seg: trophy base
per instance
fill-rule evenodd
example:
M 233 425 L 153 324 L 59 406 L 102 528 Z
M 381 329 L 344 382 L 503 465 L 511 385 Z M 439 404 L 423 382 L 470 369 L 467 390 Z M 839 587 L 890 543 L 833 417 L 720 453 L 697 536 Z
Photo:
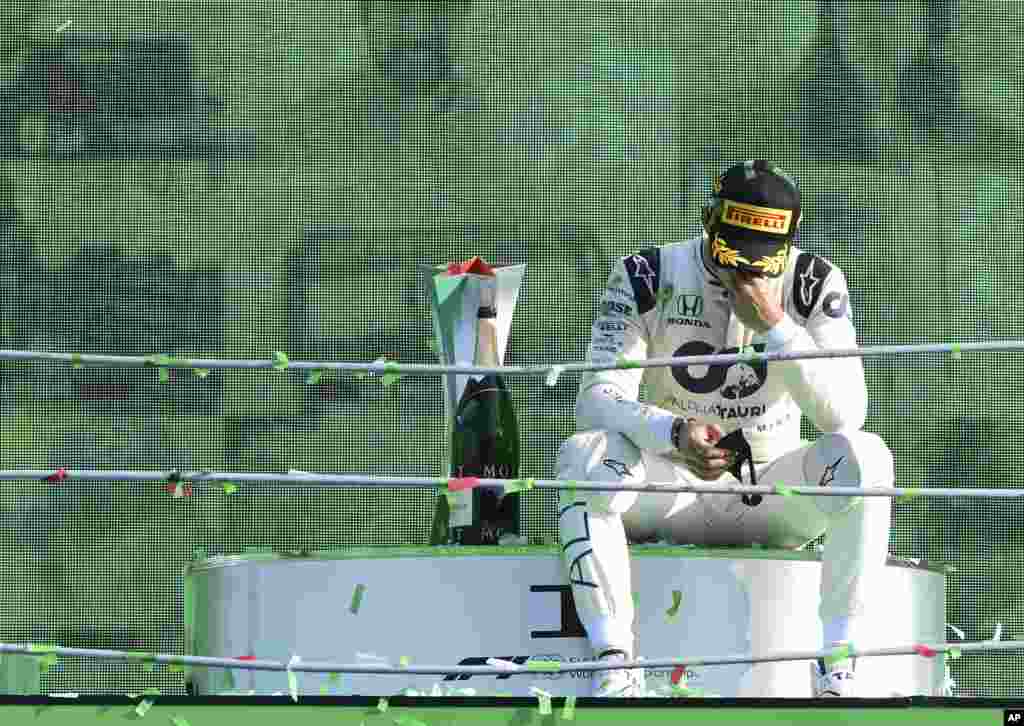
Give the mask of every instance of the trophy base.
M 466 526 L 454 527 L 449 526 L 449 509 L 446 497 L 440 496 L 437 501 L 431 538 L 431 545 L 496 546 L 500 546 L 502 538 L 510 535 L 517 538 L 521 536 L 519 522 L 519 498 L 517 493 L 501 496 L 496 491 L 482 490 L 474 499 L 474 524 Z

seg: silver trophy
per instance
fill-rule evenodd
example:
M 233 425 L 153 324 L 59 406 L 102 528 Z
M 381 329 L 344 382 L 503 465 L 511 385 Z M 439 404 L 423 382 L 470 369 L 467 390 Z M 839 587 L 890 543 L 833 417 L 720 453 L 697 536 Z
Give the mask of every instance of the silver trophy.
M 526 265 L 492 267 L 477 256 L 464 263 L 420 268 L 431 305 L 436 351 L 442 365 L 500 366 L 504 360 L 512 320 Z M 517 478 L 519 466 L 519 431 L 510 396 L 500 375 L 446 374 L 442 376 L 445 418 L 445 454 L 442 471 L 445 477 Z M 503 488 L 478 487 L 454 492 L 439 498 L 431 538 L 431 544 L 500 544 L 504 538 L 519 537 L 518 495 L 502 496 Z

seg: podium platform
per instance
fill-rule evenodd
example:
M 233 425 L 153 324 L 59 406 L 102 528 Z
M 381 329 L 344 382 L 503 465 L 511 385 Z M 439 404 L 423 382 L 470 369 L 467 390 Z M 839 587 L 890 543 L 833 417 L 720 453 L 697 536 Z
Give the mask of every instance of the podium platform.
M 491 657 L 523 663 L 530 658 L 574 662 L 592 659 L 559 559 L 558 547 L 366 547 L 293 556 L 274 554 L 215 557 L 189 562 L 184 571 L 186 650 L 188 655 L 310 660 L 357 663 L 359 653 L 379 656 L 395 667 L 405 655 L 411 664 L 482 665 Z M 631 547 L 639 654 L 647 659 L 819 649 L 820 627 L 817 610 L 821 568 L 819 553 L 745 548 L 712 549 L 651 545 Z M 855 643 L 862 648 L 945 641 L 945 575 L 939 570 L 891 558 L 873 602 L 874 641 Z M 331 684 L 326 674 L 297 673 L 300 694 L 318 695 L 326 685 L 332 695 L 384 696 L 409 688 L 428 692 L 435 685 L 474 689 L 476 694 L 528 696 L 533 685 L 555 696 L 589 696 L 591 673 L 534 673 L 513 676 L 345 675 Z M 810 697 L 808 661 L 697 667 L 688 670 L 688 685 L 721 697 Z M 943 659 L 915 656 L 862 657 L 857 664 L 858 681 L 866 697 L 941 695 L 945 675 Z M 285 673 L 236 670 L 236 691 L 269 694 L 289 691 Z M 225 678 L 222 670 L 197 668 L 188 685 L 197 696 L 221 694 Z M 647 669 L 648 688 L 669 682 L 671 669 Z M 349 611 L 357 585 L 365 586 L 357 614 Z M 676 589 L 683 594 L 675 618 L 667 615 Z

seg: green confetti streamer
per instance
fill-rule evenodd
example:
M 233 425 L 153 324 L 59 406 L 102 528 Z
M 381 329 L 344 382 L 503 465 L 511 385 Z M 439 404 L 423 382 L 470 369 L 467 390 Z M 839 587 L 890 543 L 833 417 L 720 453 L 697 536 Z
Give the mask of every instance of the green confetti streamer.
M 145 717 L 148 712 L 153 706 L 153 702 L 147 699 L 145 699 L 139 703 L 134 712 L 141 718 Z
M 634 606 L 634 608 L 639 608 L 639 594 L 636 592 L 632 592 L 632 598 Z
M 953 647 L 947 651 L 945 655 L 947 660 L 955 660 L 961 658 L 961 649 L 957 647 Z
M 640 367 L 638 361 L 627 359 L 624 355 L 620 354 L 616 359 L 618 369 L 632 369 Z
M 538 671 L 545 672 L 558 671 L 561 665 L 559 661 L 555 660 L 550 660 L 539 659 L 535 660 L 529 660 L 527 663 L 527 670 L 532 671 Z
M 742 360 L 750 362 L 751 361 L 756 361 L 759 357 L 759 355 L 753 346 L 746 346 L 741 352 Z
M 175 358 L 166 354 L 156 354 L 148 357 L 148 363 L 156 367 L 171 367 L 177 362 Z
M 155 664 L 151 660 L 147 660 L 155 657 L 155 653 L 142 652 L 138 651 L 129 651 L 127 654 L 130 658 L 135 659 L 142 660 L 143 668 L 148 672 L 153 672 Z
M 73 353 L 71 356 L 71 361 L 73 369 L 80 369 L 82 366 L 82 359 L 80 353 Z
M 791 497 L 796 495 L 793 489 L 782 483 L 778 483 L 775 488 L 776 493 L 781 495 L 785 497 Z
M 192 726 L 187 719 L 178 715 L 174 715 L 171 719 L 173 726 Z
M 561 716 L 562 720 L 567 720 L 571 721 L 574 720 L 575 714 L 575 710 L 576 696 L 567 696 L 563 708 Z
M 194 368 L 193 372 L 195 376 L 201 379 L 204 379 L 210 375 L 210 369 L 202 368 Z
M 185 666 L 180 663 L 169 663 L 167 667 L 169 672 L 174 673 L 183 673 L 185 670 Z
M 531 688 L 531 691 L 537 696 L 538 700 L 539 713 L 543 716 L 549 715 L 552 713 L 551 702 L 551 695 L 543 690 L 536 688 Z
M 237 493 L 239 487 L 235 484 L 230 482 L 225 482 L 223 485 L 223 490 L 226 495 L 232 495 Z
M 951 352 L 951 356 L 953 360 L 958 361 L 962 359 L 962 353 L 959 345 L 953 344 Z
M 289 364 L 289 359 L 287 355 L 280 351 L 275 351 L 273 354 L 273 368 L 278 371 L 285 371 Z
M 298 702 L 298 692 L 297 677 L 295 673 L 289 669 L 287 672 L 288 683 L 290 696 L 294 702 Z
M 58 660 L 58 656 L 54 653 L 50 653 L 41 657 L 35 658 L 38 666 L 40 675 L 45 675 L 49 669 L 57 664 Z
M 666 615 L 669 621 L 675 620 L 677 616 L 682 600 L 682 593 L 678 590 L 673 590 L 672 595 L 673 601 L 671 607 L 666 611 Z
M 378 702 L 377 706 L 377 710 L 381 713 L 386 713 L 389 707 L 388 698 L 385 697 L 381 697 Z
M 399 662 L 399 666 L 403 668 L 408 667 L 410 660 L 409 656 L 400 656 Z
M 916 497 L 920 495 L 921 491 L 919 488 L 909 488 L 902 495 L 897 498 L 897 503 L 901 503 L 900 504 L 909 502 Z
M 357 584 L 354 591 L 350 605 L 350 612 L 353 614 L 358 614 L 366 588 L 366 586 L 362 584 Z
M 319 690 L 320 696 L 324 696 L 328 695 L 328 686 L 326 685 L 321 685 Z
M 234 690 L 236 686 L 234 675 L 232 669 L 224 669 L 222 688 L 226 690 Z
M 850 644 L 842 644 L 831 650 L 824 658 L 825 663 L 830 665 L 837 662 L 848 659 L 850 656 Z
M 320 382 L 323 374 L 323 369 L 314 369 L 310 371 L 305 380 L 306 385 L 315 385 Z
M 340 682 L 340 674 L 336 672 L 333 672 L 328 675 L 328 680 L 330 684 L 335 685 Z
M 512 480 L 504 485 L 504 490 L 506 494 L 527 491 L 533 489 L 535 486 L 535 480 L 531 479 L 519 479 L 515 480 Z
M 382 384 L 386 387 L 391 386 L 401 378 L 401 374 L 399 373 L 397 364 L 393 362 L 387 362 L 384 367 L 385 372 L 382 378 Z
M 159 381 L 161 384 L 165 384 L 169 382 L 170 378 L 169 370 L 165 367 L 161 367 L 159 370 Z

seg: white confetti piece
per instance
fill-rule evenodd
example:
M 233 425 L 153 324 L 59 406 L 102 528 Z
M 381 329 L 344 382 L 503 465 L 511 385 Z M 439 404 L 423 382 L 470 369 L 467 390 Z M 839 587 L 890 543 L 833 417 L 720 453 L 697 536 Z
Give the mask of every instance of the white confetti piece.
M 541 715 L 549 715 L 552 713 L 551 708 L 551 694 L 541 689 L 532 686 L 529 691 L 538 698 L 539 704 L 539 711 Z
M 486 664 L 502 670 L 513 671 L 517 671 L 521 670 L 520 666 L 513 662 L 496 658 L 487 658 Z
M 564 366 L 560 365 L 556 365 L 551 368 L 546 377 L 545 384 L 549 387 L 554 387 L 557 383 L 561 375 L 564 371 Z
M 287 666 L 287 672 L 289 687 L 289 692 L 293 701 L 296 702 L 298 701 L 297 675 L 291 669 L 302 660 L 298 655 L 293 654 Z
M 141 718 L 146 716 L 147 712 L 153 707 L 153 702 L 149 700 L 144 700 L 139 703 L 134 712 Z
M 991 642 L 995 643 L 1000 641 L 1002 629 L 1002 624 L 998 622 Z
M 948 623 L 947 622 L 946 627 L 952 630 L 961 640 L 965 640 L 965 635 L 963 631 L 956 627 Z
M 55 33 L 59 33 L 64 31 L 72 24 L 73 20 L 69 19 L 55 30 Z

